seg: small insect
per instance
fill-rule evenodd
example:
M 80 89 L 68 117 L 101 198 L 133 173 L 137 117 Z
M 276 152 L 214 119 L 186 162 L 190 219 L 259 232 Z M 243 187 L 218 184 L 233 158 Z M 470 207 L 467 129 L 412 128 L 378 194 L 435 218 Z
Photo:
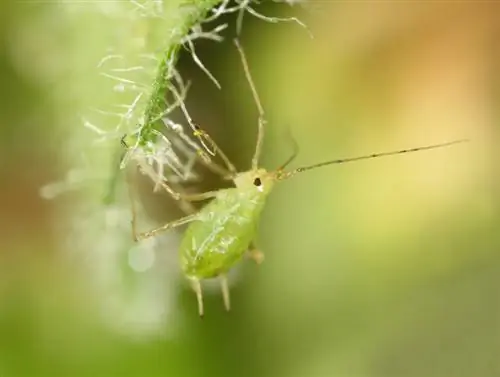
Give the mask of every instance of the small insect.
M 367 159 L 439 148 L 467 141 L 459 140 L 440 144 L 342 159 L 331 160 L 291 170 L 285 171 L 286 166 L 296 157 L 297 151 L 281 166 L 273 172 L 258 166 L 263 142 L 264 129 L 266 123 L 262 106 L 250 73 L 244 51 L 236 39 L 235 44 L 242 60 L 243 68 L 259 113 L 257 142 L 250 171 L 238 172 L 226 156 L 209 136 L 196 126 L 197 136 L 205 138 L 226 164 L 226 178 L 233 181 L 235 187 L 191 195 L 180 194 L 163 182 L 163 186 L 176 200 L 195 201 L 212 200 L 198 211 L 177 220 L 168 223 L 156 229 L 137 234 L 135 210 L 133 210 L 132 227 L 135 241 L 154 236 L 162 232 L 185 224 L 189 224 L 180 244 L 180 260 L 183 272 L 191 284 L 197 298 L 199 315 L 203 317 L 204 311 L 201 280 L 219 277 L 225 309 L 230 311 L 230 297 L 226 273 L 247 254 L 259 264 L 263 259 L 263 254 L 254 247 L 253 242 L 256 235 L 260 216 L 268 196 L 276 183 L 293 177 L 299 173 L 328 165 L 339 164 Z M 192 122 L 182 105 L 187 121 Z

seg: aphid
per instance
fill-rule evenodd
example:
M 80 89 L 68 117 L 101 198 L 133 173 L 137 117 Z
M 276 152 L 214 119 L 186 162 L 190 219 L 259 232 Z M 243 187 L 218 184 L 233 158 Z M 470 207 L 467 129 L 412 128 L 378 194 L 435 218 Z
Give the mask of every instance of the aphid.
M 290 178 L 305 171 L 329 165 L 338 164 L 385 156 L 395 155 L 443 147 L 466 141 L 460 140 L 440 144 L 350 158 L 331 160 L 287 171 L 283 170 L 296 156 L 296 152 L 281 166 L 276 171 L 269 171 L 259 166 L 259 158 L 262 150 L 265 123 L 264 111 L 251 76 L 244 52 L 237 40 L 234 40 L 243 64 L 245 75 L 251 89 L 259 113 L 257 141 L 250 171 L 237 172 L 234 166 L 216 144 L 198 127 L 196 136 L 205 138 L 222 159 L 227 167 L 227 178 L 234 182 L 235 187 L 191 195 L 180 194 L 165 184 L 162 185 L 175 199 L 190 201 L 212 200 L 196 212 L 147 232 L 137 234 L 136 229 L 135 210 L 132 221 L 133 234 L 136 241 L 157 235 L 159 233 L 189 223 L 180 245 L 180 260 L 183 272 L 190 282 L 197 297 L 199 315 L 203 316 L 204 312 L 201 280 L 218 277 L 220 281 L 225 309 L 230 310 L 230 297 L 226 273 L 246 254 L 259 263 L 264 255 L 255 249 L 252 242 L 256 235 L 259 219 L 267 198 L 276 183 Z M 193 122 L 185 112 L 188 122 Z

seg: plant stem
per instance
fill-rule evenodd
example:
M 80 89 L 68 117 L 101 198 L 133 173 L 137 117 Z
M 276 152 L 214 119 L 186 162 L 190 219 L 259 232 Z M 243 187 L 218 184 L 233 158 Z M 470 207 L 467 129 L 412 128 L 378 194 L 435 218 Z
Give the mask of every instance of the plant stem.
M 189 0 L 179 4 L 177 13 L 180 17 L 176 17 L 170 28 L 170 36 L 163 49 L 155 78 L 152 84 L 152 89 L 144 113 L 144 122 L 139 134 L 139 145 L 146 145 L 147 142 L 152 142 L 156 141 L 157 135 L 154 131 L 159 129 L 159 125 L 162 125 L 161 119 L 157 119 L 159 115 L 167 108 L 166 95 L 169 83 L 168 80 L 170 75 L 171 69 L 177 62 L 182 41 L 189 33 L 192 27 L 202 22 L 212 8 L 222 1 L 220 0 Z

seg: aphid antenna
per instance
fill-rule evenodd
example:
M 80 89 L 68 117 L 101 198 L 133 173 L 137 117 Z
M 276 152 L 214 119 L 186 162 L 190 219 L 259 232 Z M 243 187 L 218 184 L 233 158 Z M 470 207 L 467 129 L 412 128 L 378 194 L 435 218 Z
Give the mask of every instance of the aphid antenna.
M 279 171 L 283 171 L 289 164 L 293 162 L 298 155 L 299 153 L 299 146 L 297 140 L 296 140 L 291 132 L 289 127 L 286 128 L 287 132 L 287 135 L 290 140 L 292 144 L 292 153 L 288 159 L 276 170 Z
M 259 113 L 258 130 L 256 146 L 253 158 L 252 159 L 252 170 L 257 170 L 259 166 L 259 161 L 262 149 L 264 136 L 264 128 L 266 123 L 264 110 L 250 72 L 245 54 L 243 49 L 240 44 L 238 39 L 235 37 L 234 42 L 240 55 L 246 78 L 249 84 Z
M 284 180 L 292 177 L 299 173 L 318 168 L 330 165 L 347 163 L 352 162 L 382 157 L 404 154 L 427 150 L 441 148 L 461 143 L 469 142 L 469 139 L 460 139 L 454 141 L 443 143 L 400 150 L 396 151 L 378 153 L 349 158 L 331 160 L 311 165 L 298 168 L 288 172 L 284 172 L 281 167 L 275 172 L 277 180 Z

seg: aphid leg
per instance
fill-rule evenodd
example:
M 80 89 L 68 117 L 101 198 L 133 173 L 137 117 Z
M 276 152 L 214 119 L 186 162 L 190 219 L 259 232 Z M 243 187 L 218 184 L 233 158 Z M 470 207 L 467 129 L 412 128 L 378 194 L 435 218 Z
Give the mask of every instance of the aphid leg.
M 181 200 L 177 202 L 179 208 L 186 214 L 193 214 L 197 211 L 195 206 L 190 202 L 186 200 Z
M 251 259 L 257 264 L 259 265 L 260 264 L 264 261 L 265 258 L 264 253 L 257 249 L 252 246 L 251 247 L 247 252 L 247 257 Z
M 151 237 L 155 235 L 160 232 L 168 230 L 187 223 L 196 219 L 198 215 L 192 214 L 170 222 L 158 228 L 151 230 L 147 232 L 138 233 L 137 228 L 137 209 L 136 207 L 134 191 L 132 187 L 131 176 L 131 172 L 127 176 L 127 183 L 132 215 L 131 223 L 132 233 L 133 238 L 136 242 L 143 239 Z M 173 189 L 172 192 L 177 194 Z
M 184 213 L 186 215 L 191 215 L 196 213 L 197 212 L 197 208 L 193 205 L 193 203 L 189 201 L 182 198 L 181 198 L 177 203 L 179 207 Z
M 199 315 L 202 318 L 204 314 L 203 299 L 201 284 L 199 279 L 190 278 L 191 285 L 196 295 L 197 299 Z
M 220 281 L 224 305 L 226 311 L 230 311 L 230 295 L 228 282 L 227 275 L 223 274 L 219 276 Z
M 192 214 L 194 215 L 189 215 L 179 219 L 170 222 L 158 228 L 145 232 L 137 234 L 135 227 L 135 215 L 133 218 L 133 224 L 132 224 L 134 235 L 134 240 L 137 241 L 152 237 L 156 235 L 161 232 L 168 230 L 195 220 L 198 218 L 197 214 Z
M 215 197 L 220 190 L 215 190 L 217 191 L 210 191 L 202 193 L 196 194 L 181 194 L 180 198 L 183 200 L 190 202 L 197 201 L 201 201 Z
M 194 201 L 202 201 L 216 196 L 219 190 L 213 191 L 208 191 L 203 193 L 195 194 L 186 194 L 174 191 L 168 186 L 164 183 L 160 183 L 165 189 L 175 200 Z
M 182 194 L 181 194 L 173 189 L 168 185 L 163 182 L 158 182 L 175 200 L 179 200 L 180 199 Z
M 163 180 L 157 181 L 155 179 L 155 187 L 153 191 L 156 192 L 157 190 L 157 186 L 162 186 L 169 195 L 176 200 L 180 200 L 180 193 L 178 192 L 168 184 L 167 183 L 166 184 L 164 178 Z M 156 171 L 155 171 L 149 166 L 147 164 L 139 163 L 139 168 L 141 172 L 151 177 L 151 176 L 156 175 Z M 129 179 L 129 187 L 131 187 L 132 181 L 130 174 L 128 177 Z M 136 196 L 138 195 L 133 195 Z

